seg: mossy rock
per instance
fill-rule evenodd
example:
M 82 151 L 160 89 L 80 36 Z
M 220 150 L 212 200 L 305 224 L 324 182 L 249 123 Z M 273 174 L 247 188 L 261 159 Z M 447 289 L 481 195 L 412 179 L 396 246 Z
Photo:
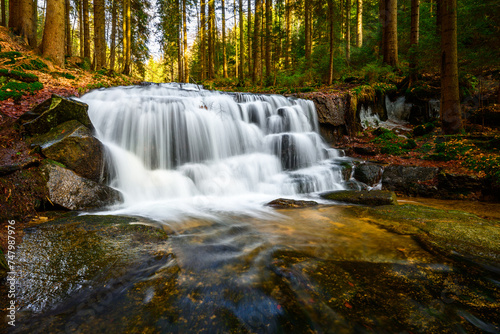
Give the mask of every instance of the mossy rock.
M 26 132 L 31 135 L 37 135 L 46 133 L 61 124 L 68 121 L 76 120 L 88 128 L 92 128 L 92 124 L 87 112 L 88 108 L 86 104 L 54 94 L 51 98 L 37 106 L 32 110 L 22 115 L 18 121 L 23 127 Z
M 338 202 L 342 202 L 346 203 L 366 205 L 370 206 L 391 205 L 397 205 L 397 198 L 394 192 L 378 190 L 368 191 L 342 190 L 344 191 L 336 191 L 319 194 L 322 198 Z
M 296 200 L 290 199 L 279 198 L 268 203 L 266 205 L 277 209 L 288 208 L 301 208 L 306 207 L 317 206 L 318 204 L 317 202 L 313 201 Z

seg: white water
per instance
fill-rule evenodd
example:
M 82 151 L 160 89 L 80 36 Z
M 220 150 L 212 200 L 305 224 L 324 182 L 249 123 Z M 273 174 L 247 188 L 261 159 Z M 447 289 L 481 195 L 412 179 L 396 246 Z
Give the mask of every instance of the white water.
M 196 91 L 196 86 L 180 89 L 170 83 L 143 87 L 124 87 L 93 91 L 80 99 L 89 105 L 89 115 L 96 130 L 96 135 L 108 148 L 112 173 L 110 185 L 123 193 L 124 201 L 119 207 L 112 208 L 114 213 L 146 216 L 157 220 L 179 220 L 185 217 L 205 217 L 224 212 L 258 215 L 265 211 L 263 204 L 280 196 L 295 197 L 305 194 L 344 188 L 340 164 L 342 152 L 327 147 L 318 133 L 318 124 L 314 105 L 311 101 L 291 99 L 275 95 L 227 94 L 203 90 Z

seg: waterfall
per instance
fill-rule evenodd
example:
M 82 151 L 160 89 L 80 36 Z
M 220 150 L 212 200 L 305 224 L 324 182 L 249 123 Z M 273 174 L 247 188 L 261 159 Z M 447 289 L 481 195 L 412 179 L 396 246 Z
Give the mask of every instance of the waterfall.
M 183 87 L 178 84 L 161 84 L 157 85 L 112 88 L 92 91 L 80 99 L 89 105 L 89 115 L 96 130 L 96 136 L 108 149 L 110 160 L 110 186 L 122 192 L 125 201 L 115 211 L 120 213 L 144 215 L 156 219 L 179 219 L 185 216 L 211 215 L 215 212 L 243 212 L 249 214 L 262 209 L 262 204 L 279 196 L 294 196 L 344 188 L 341 163 L 342 152 L 328 147 L 318 133 L 318 124 L 314 102 L 275 95 L 258 95 L 238 93 L 224 93 L 199 89 L 193 85 Z

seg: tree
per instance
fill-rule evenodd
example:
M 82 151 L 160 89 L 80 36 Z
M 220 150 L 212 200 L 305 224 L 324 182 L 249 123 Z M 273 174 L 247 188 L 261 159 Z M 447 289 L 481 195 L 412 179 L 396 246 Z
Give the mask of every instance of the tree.
M 112 0 L 112 22 L 111 31 L 110 58 L 110 70 L 114 71 L 115 67 L 116 49 L 116 45 L 117 25 L 117 14 L 118 16 L 117 10 L 118 12 L 117 4 L 118 0 Z
M 206 18 L 205 20 L 206 14 L 206 7 L 205 0 L 201 0 L 200 5 L 200 20 L 201 30 L 200 35 L 201 33 L 200 44 L 200 50 L 201 72 L 201 79 L 203 80 L 205 79 L 206 65 L 206 45 L 205 47 L 206 41 L 206 31 L 205 33 L 206 27 Z
M 271 6 L 272 4 L 272 0 L 265 0 L 265 13 L 266 23 L 265 27 L 266 31 L 265 46 L 265 57 L 266 73 L 266 77 L 268 78 L 270 77 L 272 72 L 271 67 L 271 51 L 272 35 L 271 31 L 272 19 L 272 10 Z
M 398 66 L 398 52 L 397 29 L 397 0 L 385 0 L 385 26 L 384 57 L 383 61 L 387 64 L 394 67 Z
M 5 26 L 7 25 L 6 12 L 6 2 L 5 0 L 1 0 L 1 5 L 0 3 L 1 8 L 0 9 L 2 12 L 0 25 Z
M 36 20 L 35 5 L 36 1 L 30 0 L 21 0 L 18 9 L 19 11 L 16 16 L 18 17 L 19 21 L 17 27 L 16 27 L 20 35 L 25 38 L 28 44 L 33 48 L 37 46 L 36 35 Z M 9 2 L 14 2 L 13 0 Z
M 182 18 L 183 24 L 183 52 L 184 58 L 183 60 L 184 74 L 183 76 L 184 82 L 188 83 L 189 81 L 189 70 L 188 65 L 187 44 L 187 24 L 186 13 L 187 9 L 186 0 L 182 0 L 182 8 L 183 14 Z
M 442 129 L 445 134 L 454 134 L 462 131 L 462 124 L 459 91 L 458 71 L 457 40 L 457 4 L 456 0 L 443 0 L 440 5 L 441 23 L 441 104 L 440 108 L 441 112 L 441 119 Z
M 209 0 L 208 3 L 209 18 L 208 21 L 208 78 L 213 80 L 214 76 L 215 48 L 215 7 L 214 0 Z
M 351 39 L 350 20 L 351 4 L 351 0 L 346 0 L 346 59 L 348 63 L 350 60 L 350 49 Z
M 289 68 L 290 64 L 291 44 L 291 6 L 290 1 L 292 0 L 285 0 L 285 6 L 286 28 L 286 42 L 285 63 L 285 68 Z
M 90 59 L 90 33 L 89 12 L 89 5 L 88 0 L 81 0 L 83 3 L 83 14 L 84 36 L 84 58 Z M 126 1 L 128 0 L 123 0 Z
M 106 51 L 105 28 L 105 4 L 104 0 L 94 0 L 94 45 L 95 63 L 94 67 L 96 71 L 101 69 L 106 66 Z
M 245 51 L 244 42 L 244 30 L 243 9 L 243 4 L 242 0 L 239 0 L 239 18 L 240 22 L 239 29 L 240 36 L 239 37 L 240 55 L 239 66 L 239 70 L 238 74 L 239 76 L 239 80 L 241 83 L 244 79 L 244 72 L 243 74 L 244 66 L 243 67 L 244 59 L 244 55 Z
M 310 23 L 311 17 L 310 12 L 311 12 L 310 8 L 311 2 L 310 0 L 305 0 L 304 9 L 304 17 L 305 25 L 304 23 L 305 31 L 305 55 L 306 61 L 309 66 L 311 65 L 311 56 L 312 52 L 311 47 L 311 32 L 310 34 L 311 26 L 311 21 Z
M 13 0 L 9 1 L 9 27 L 15 32 L 13 33 L 19 34 L 21 29 L 20 25 L 21 21 L 21 1 L 11 1 Z
M 333 81 L 334 51 L 334 37 L 335 39 L 334 32 L 334 5 L 333 0 L 328 0 L 328 9 L 329 31 L 329 63 L 328 84 L 332 85 Z
M 410 46 L 411 46 L 410 53 L 410 79 L 411 83 L 415 82 L 417 74 L 416 72 L 417 64 L 417 52 L 419 41 L 419 23 L 420 9 L 419 11 L 420 4 L 420 0 L 411 0 L 411 23 Z
M 357 6 L 356 27 L 356 44 L 357 48 L 362 47 L 363 41 L 363 0 L 357 0 Z
M 251 1 L 247 0 L 247 35 L 248 55 L 248 75 L 250 76 L 252 72 L 253 66 L 252 62 L 250 59 L 252 58 L 253 50 L 254 44 L 253 46 L 252 27 L 252 18 L 251 5 Z M 253 79 L 253 74 L 252 77 Z
M 131 37 L 132 39 L 131 32 L 131 0 L 123 0 L 123 50 L 124 58 L 123 63 L 124 61 L 123 73 L 127 75 L 131 74 Z
M 221 4 L 222 4 L 221 8 L 222 12 L 222 40 L 223 60 L 223 77 L 226 78 L 228 77 L 227 72 L 227 68 L 226 49 L 226 38 L 225 13 L 225 1 L 221 0 Z
M 255 7 L 254 25 L 253 44 L 252 42 L 253 48 L 253 66 L 252 79 L 254 83 L 260 79 L 261 75 L 261 49 L 260 34 L 261 22 L 260 20 L 262 16 L 262 4 L 261 0 L 256 0 Z
M 47 0 L 46 14 L 44 31 L 43 34 L 42 47 L 41 47 L 43 56 L 50 58 L 55 65 L 62 67 L 64 67 L 65 56 L 65 0 Z

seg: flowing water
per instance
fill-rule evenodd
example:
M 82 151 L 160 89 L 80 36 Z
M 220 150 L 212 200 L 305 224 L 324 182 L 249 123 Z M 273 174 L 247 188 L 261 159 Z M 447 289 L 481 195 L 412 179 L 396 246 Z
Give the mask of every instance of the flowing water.
M 91 92 L 81 99 L 90 105 L 89 113 L 98 135 L 108 149 L 110 168 L 109 184 L 123 193 L 125 202 L 97 215 L 69 215 L 53 222 L 28 228 L 18 250 L 17 283 L 18 323 L 13 333 L 404 333 L 499 333 L 500 273 L 470 263 L 448 258 L 425 247 L 409 235 L 400 235 L 381 228 L 377 210 L 359 206 L 321 205 L 314 208 L 271 211 L 262 205 L 278 196 L 314 198 L 316 192 L 345 188 L 347 183 L 342 168 L 349 160 L 338 151 L 327 147 L 317 132 L 316 114 L 313 103 L 271 95 L 226 94 L 201 90 L 194 86 L 181 89 L 172 85 L 155 85 L 146 87 L 116 88 Z

